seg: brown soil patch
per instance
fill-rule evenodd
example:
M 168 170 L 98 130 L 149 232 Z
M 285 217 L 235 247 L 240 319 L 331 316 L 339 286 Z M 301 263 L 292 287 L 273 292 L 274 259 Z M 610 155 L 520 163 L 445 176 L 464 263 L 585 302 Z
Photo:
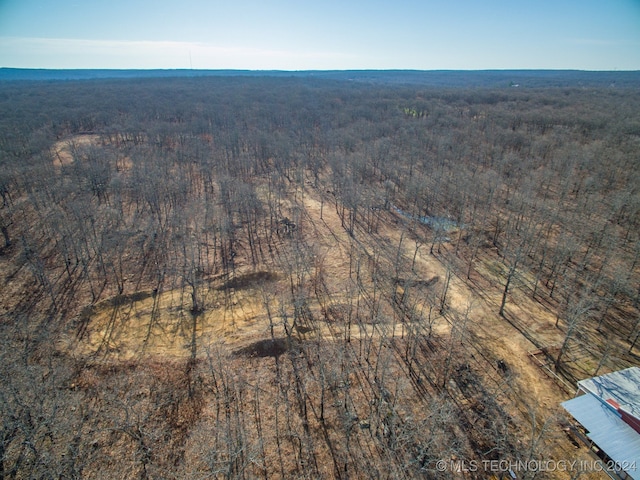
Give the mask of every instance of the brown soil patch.
M 71 165 L 74 161 L 72 150 L 74 146 L 79 146 L 98 145 L 100 141 L 100 136 L 96 134 L 79 134 L 59 141 L 52 146 L 53 165 L 56 167 Z

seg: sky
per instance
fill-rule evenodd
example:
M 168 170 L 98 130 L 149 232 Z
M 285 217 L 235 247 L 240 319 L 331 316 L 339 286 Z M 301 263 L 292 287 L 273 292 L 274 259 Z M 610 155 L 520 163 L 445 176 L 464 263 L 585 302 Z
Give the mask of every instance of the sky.
M 248 69 L 252 70 L 415 69 L 423 70 L 534 69 L 640 70 L 640 0 L 315 0 L 0 0 L 0 67 L 61 69 L 68 68 L 135 69 Z

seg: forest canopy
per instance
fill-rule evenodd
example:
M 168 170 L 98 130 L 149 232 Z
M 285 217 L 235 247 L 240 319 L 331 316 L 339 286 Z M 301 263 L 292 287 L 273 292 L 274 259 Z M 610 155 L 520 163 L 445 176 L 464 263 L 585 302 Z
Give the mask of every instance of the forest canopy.
M 469 87 L 461 74 L 439 72 L 428 86 L 418 72 L 359 72 L 356 81 L 339 75 L 235 75 L 216 76 L 0 82 L 0 361 L 0 477 L 257 478 L 452 478 L 434 466 L 440 459 L 523 460 L 575 456 L 559 406 L 579 379 L 637 364 L 640 344 L 640 93 L 633 72 L 593 74 L 594 83 L 570 83 L 568 73 L 518 73 L 541 83 L 520 86 L 520 77 L 493 73 L 478 74 L 491 86 Z

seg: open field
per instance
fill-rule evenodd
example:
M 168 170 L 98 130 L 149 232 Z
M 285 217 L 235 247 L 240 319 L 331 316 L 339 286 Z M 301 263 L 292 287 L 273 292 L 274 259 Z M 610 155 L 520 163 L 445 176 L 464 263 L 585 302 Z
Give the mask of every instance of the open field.
M 124 80 L 118 82 L 12 86 L 52 99 L 45 107 L 26 103 L 2 130 L 1 217 L 4 245 L 0 253 L 2 361 L 2 444 L 0 474 L 12 479 L 48 476 L 81 478 L 509 478 L 507 471 L 438 471 L 437 462 L 589 459 L 588 452 L 573 443 L 560 402 L 571 397 L 576 380 L 639 363 L 640 168 L 640 96 L 634 89 L 456 90 L 275 78 Z M 597 472 L 518 472 L 518 478 L 602 478 Z M 8 112 L 11 98 L 7 95 L 0 107 Z

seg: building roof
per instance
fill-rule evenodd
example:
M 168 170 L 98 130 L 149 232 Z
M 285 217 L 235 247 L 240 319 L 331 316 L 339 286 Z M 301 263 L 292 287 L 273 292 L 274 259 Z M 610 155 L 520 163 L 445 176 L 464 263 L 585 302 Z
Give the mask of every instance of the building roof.
M 632 467 L 625 471 L 633 479 L 640 480 L 640 435 L 630 426 L 622 420 L 620 414 L 608 404 L 600 400 L 590 393 L 562 403 L 563 407 L 579 422 L 588 430 L 588 437 L 615 462 L 619 465 Z
M 632 367 L 623 370 L 584 380 L 578 382 L 578 386 L 582 391 L 592 394 L 602 401 L 607 402 L 615 408 L 622 410 L 639 420 L 640 420 L 640 367 Z

